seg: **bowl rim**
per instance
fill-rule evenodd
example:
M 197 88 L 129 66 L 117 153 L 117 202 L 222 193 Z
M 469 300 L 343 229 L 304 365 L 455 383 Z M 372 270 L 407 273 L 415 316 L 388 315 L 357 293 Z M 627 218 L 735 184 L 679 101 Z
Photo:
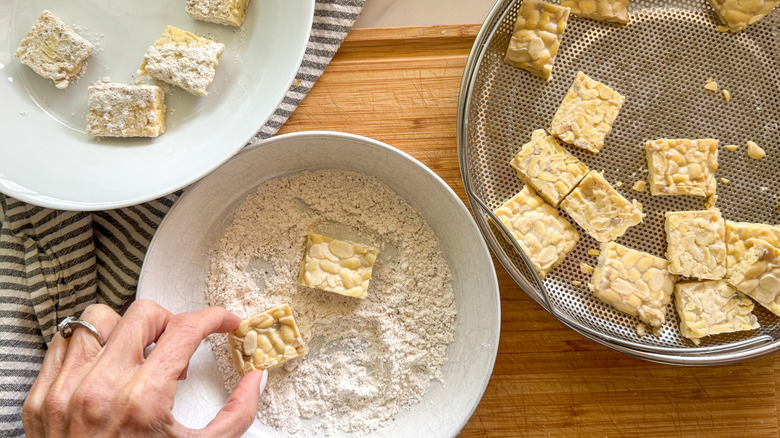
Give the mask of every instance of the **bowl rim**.
M 356 142 L 397 156 L 409 162 L 435 181 L 438 186 L 447 193 L 454 205 L 468 222 L 468 227 L 474 230 L 475 240 L 482 255 L 491 268 L 489 275 L 495 302 L 494 319 L 493 324 L 495 329 L 490 335 L 494 340 L 489 351 L 490 357 L 489 365 L 479 383 L 481 389 L 470 402 L 469 411 L 456 423 L 452 423 L 451 436 L 456 436 L 465 426 L 476 410 L 486 390 L 493 373 L 499 347 L 501 323 L 501 300 L 497 275 L 491 253 L 479 230 L 478 226 L 465 203 L 441 177 L 424 164 L 409 154 L 388 144 L 365 136 L 335 131 L 301 131 L 279 135 L 263 140 L 255 141 L 242 149 L 225 163 L 219 166 L 215 170 L 187 188 L 158 225 L 158 231 L 165 226 L 173 210 L 184 200 L 213 173 L 217 172 L 224 166 L 234 160 L 240 160 L 244 154 L 255 153 L 260 149 L 274 147 L 289 142 L 295 142 L 301 139 L 333 138 Z M 147 268 L 145 258 L 140 271 L 135 299 L 139 298 Z M 155 232 L 146 252 L 150 254 L 158 239 L 159 233 Z M 298 172 L 290 172 L 282 174 L 274 175 L 264 180 L 265 181 L 292 175 Z M 377 177 L 384 184 L 388 183 Z M 489 292 L 484 290 L 479 293 Z

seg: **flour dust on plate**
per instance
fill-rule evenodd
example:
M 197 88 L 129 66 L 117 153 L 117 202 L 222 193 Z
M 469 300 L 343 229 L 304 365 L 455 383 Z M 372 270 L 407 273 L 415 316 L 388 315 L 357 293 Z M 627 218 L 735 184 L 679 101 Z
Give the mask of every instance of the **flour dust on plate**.
M 443 256 L 438 239 L 420 213 L 375 177 L 344 170 L 321 170 L 303 172 L 265 182 L 239 206 L 232 221 L 212 253 L 205 295 L 210 305 L 221 305 L 245 318 L 288 302 L 308 346 L 309 354 L 269 370 L 268 385 L 258 404 L 258 421 L 278 431 L 298 435 L 352 433 L 359 436 L 375 431 L 389 422 L 397 413 L 420 402 L 433 380 L 443 380 L 440 368 L 447 360 L 447 348 L 454 340 L 457 314 L 449 267 Z M 301 286 L 297 279 L 309 231 L 380 248 L 365 300 Z M 209 338 L 227 389 L 232 391 L 239 379 L 232 365 L 229 346 L 224 335 L 214 335 Z

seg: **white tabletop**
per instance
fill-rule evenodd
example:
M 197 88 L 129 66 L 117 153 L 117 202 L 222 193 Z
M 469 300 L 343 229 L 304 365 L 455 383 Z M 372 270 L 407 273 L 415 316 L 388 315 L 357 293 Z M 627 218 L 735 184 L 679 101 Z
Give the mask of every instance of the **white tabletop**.
M 357 20 L 354 27 L 359 28 L 411 26 L 482 23 L 496 0 L 367 0 L 360 16 Z

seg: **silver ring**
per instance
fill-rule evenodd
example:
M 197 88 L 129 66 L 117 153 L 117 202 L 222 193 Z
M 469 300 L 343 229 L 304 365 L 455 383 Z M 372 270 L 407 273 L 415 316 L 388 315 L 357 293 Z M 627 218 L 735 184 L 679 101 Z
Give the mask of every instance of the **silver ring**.
M 105 344 L 104 339 L 98 330 L 94 326 L 87 322 L 70 316 L 62 320 L 58 325 L 58 330 L 63 338 L 70 338 L 73 334 L 76 327 L 82 327 L 88 330 L 98 341 L 102 348 Z

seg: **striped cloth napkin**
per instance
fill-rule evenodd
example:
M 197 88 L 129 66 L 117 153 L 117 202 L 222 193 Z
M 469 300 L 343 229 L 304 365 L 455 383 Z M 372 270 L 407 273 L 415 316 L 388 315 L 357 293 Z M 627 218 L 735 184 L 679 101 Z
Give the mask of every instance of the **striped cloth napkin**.
M 23 436 L 21 410 L 25 397 L 36 377 L 46 351 L 46 344 L 56 332 L 57 323 L 67 316 L 78 315 L 91 303 L 103 303 L 121 312 L 135 294 L 139 272 L 148 246 L 159 223 L 180 195 L 181 191 L 144 204 L 103 212 L 77 212 L 59 211 L 30 205 L 0 194 L 0 370 L 0 437 Z M 350 30 L 363 7 L 365 0 L 316 0 L 311 35 L 295 82 L 271 118 L 258 132 L 254 140 L 272 137 L 285 122 L 322 74 Z

